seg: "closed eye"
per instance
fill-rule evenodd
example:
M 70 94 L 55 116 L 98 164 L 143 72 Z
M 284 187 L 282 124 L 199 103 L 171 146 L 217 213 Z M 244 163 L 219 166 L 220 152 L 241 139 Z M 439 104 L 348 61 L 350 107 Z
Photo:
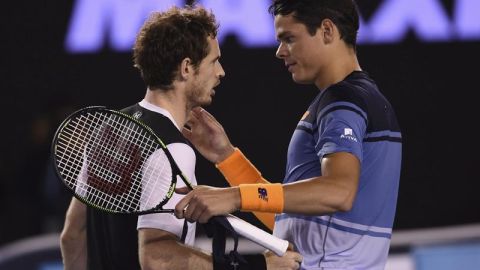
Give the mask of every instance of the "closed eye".
M 277 40 L 277 42 L 281 43 L 282 42 L 289 44 L 293 42 L 294 42 L 294 36 L 290 33 L 292 32 L 284 32 L 280 34 L 279 33 Z

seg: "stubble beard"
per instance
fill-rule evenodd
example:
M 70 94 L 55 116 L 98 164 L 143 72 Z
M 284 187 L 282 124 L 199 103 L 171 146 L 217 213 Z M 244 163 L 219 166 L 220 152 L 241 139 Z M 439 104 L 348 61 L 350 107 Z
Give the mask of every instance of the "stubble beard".
M 196 86 L 189 91 L 188 92 L 186 97 L 187 103 L 187 108 L 191 109 L 200 106 L 207 106 L 211 104 L 212 100 L 209 92 L 207 97 L 205 92 L 206 92 L 204 87 L 200 87 Z

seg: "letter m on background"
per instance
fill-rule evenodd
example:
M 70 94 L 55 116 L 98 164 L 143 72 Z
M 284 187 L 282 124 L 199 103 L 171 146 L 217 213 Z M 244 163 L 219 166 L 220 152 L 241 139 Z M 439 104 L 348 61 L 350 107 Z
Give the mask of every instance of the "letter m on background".
M 66 50 L 72 53 L 90 53 L 95 52 L 101 49 L 105 46 L 104 42 L 108 41 L 111 48 L 118 51 L 127 51 L 131 49 L 137 33 L 144 21 L 152 11 L 158 11 L 165 10 L 174 5 L 181 6 L 184 4 L 184 0 L 77 0 L 73 8 L 70 24 L 65 42 Z

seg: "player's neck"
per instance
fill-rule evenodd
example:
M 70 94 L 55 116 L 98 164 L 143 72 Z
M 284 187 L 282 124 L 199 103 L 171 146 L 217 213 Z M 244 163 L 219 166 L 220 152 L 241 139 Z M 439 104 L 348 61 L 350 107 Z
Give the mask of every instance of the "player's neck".
M 339 82 L 343 80 L 350 74 L 354 71 L 360 71 L 361 68 L 355 53 L 352 48 L 346 52 L 348 53 L 343 52 L 332 58 L 331 64 L 326 67 L 323 71 L 323 73 L 318 75 L 316 81 L 315 79 L 315 84 L 320 91 L 324 90 L 330 86 Z
M 185 125 L 187 118 L 187 113 L 185 109 L 186 105 L 185 100 L 181 94 L 176 89 L 166 90 L 156 89 L 158 90 L 153 90 L 147 89 L 145 100 L 150 103 L 160 107 L 168 111 L 172 116 L 174 120 L 178 127 L 182 127 Z

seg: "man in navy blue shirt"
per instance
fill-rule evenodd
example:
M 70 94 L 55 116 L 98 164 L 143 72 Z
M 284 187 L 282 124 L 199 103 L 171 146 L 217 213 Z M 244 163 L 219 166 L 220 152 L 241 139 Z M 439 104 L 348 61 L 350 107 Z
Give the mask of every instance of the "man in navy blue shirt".
M 315 84 L 319 91 L 295 129 L 288 148 L 286 173 L 282 184 L 269 183 L 228 139 L 219 123 L 203 109 L 194 110 L 190 120 L 190 129 L 184 129 L 183 133 L 207 159 L 215 163 L 233 187 L 224 189 L 198 187 L 179 202 L 176 208 L 176 216 L 194 221 L 206 222 L 211 216 L 229 213 L 237 210 L 276 213 L 274 231 L 276 236 L 289 240 L 303 256 L 301 269 L 384 269 L 387 259 L 396 206 L 401 166 L 402 146 L 401 132 L 392 106 L 379 90 L 372 78 L 361 68 L 356 55 L 356 38 L 359 25 L 358 10 L 353 0 L 275 0 L 269 10 L 275 17 L 275 31 L 279 45 L 276 56 L 284 62 L 294 81 L 303 84 Z

